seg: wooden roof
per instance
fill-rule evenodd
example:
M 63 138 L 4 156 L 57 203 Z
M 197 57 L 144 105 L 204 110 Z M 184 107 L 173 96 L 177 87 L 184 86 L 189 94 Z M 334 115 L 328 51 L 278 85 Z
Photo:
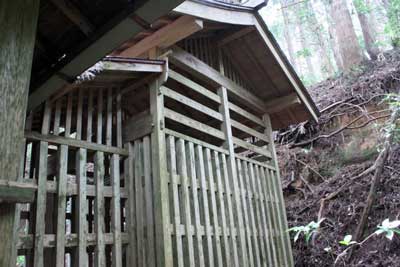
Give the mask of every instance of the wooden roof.
M 63 86 L 74 81 L 75 78 L 128 39 L 141 32 L 156 20 L 165 15 L 182 2 L 183 0 L 160 1 L 156 0 L 125 0 L 103 1 L 81 0 L 40 0 L 40 6 L 34 55 L 28 109 L 32 110 Z

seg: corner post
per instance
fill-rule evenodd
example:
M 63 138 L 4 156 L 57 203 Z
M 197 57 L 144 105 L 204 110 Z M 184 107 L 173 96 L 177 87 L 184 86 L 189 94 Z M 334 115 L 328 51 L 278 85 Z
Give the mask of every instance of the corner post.
M 165 129 L 164 108 L 164 98 L 160 90 L 160 86 L 166 79 L 166 73 L 150 84 L 150 112 L 152 117 L 153 129 L 151 136 L 152 162 L 152 172 L 154 184 L 154 190 L 155 228 L 156 238 L 157 266 L 173 267 L 172 254 L 172 242 L 170 230 L 169 205 L 168 190 L 168 179 L 166 155 Z
M 283 247 L 285 251 L 285 255 L 284 258 L 285 262 L 285 266 L 292 267 L 294 266 L 290 237 L 287 230 L 288 226 L 285 206 L 284 203 L 283 192 L 281 182 L 279 167 L 276 151 L 274 143 L 273 133 L 272 126 L 269 114 L 264 114 L 263 119 L 266 128 L 265 132 L 267 136 L 270 140 L 268 146 L 270 152 L 271 150 L 272 162 L 276 170 L 276 174 L 275 177 L 271 177 L 273 180 L 274 186 L 274 190 L 276 190 L 276 194 L 278 198 L 280 209 L 279 215 L 280 227 L 282 231 L 280 234 L 281 236 L 281 242 L 283 242 Z
M 24 128 L 27 104 L 29 83 L 30 79 L 36 29 L 39 5 L 39 0 L 15 0 L 13 1 L 0 1 L 0 24 L 3 30 L 0 40 L 0 135 L 0 179 L 12 181 L 17 181 L 22 157 L 21 153 L 24 142 Z M 18 224 L 17 208 L 16 204 L 4 203 L 0 205 L 0 233 L 2 233 L 2 241 L 0 244 L 0 266 L 15 266 L 16 258 L 16 228 Z

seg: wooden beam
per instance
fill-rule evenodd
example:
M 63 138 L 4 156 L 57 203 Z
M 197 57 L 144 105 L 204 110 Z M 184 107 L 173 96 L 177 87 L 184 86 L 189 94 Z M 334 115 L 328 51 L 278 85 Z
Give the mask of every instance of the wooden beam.
M 251 11 L 252 9 L 238 7 L 236 10 L 230 9 L 222 8 L 192 1 L 186 1 L 174 9 L 175 12 L 217 22 L 238 25 L 254 25 L 254 16 Z
M 102 28 L 97 30 L 94 34 L 98 34 L 98 39 L 83 49 L 68 63 L 58 71 L 70 77 L 76 77 L 98 61 L 113 49 L 114 49 L 143 30 L 143 28 L 132 20 L 129 16 L 134 13 L 150 23 L 169 12 L 184 0 L 172 0 L 166 1 L 148 0 L 130 10 L 125 10 L 115 16 L 118 20 L 111 21 L 111 28 L 109 23 Z M 55 73 L 44 83 L 33 92 L 29 97 L 28 110 L 31 110 L 43 103 L 46 99 L 52 95 L 67 82 L 61 78 Z
M 256 29 L 252 26 L 248 26 L 230 33 L 224 36 L 220 39 L 217 42 L 217 46 L 220 47 L 221 47 L 227 44 L 244 36 L 254 31 Z
M 72 2 L 73 1 L 59 0 L 51 0 L 53 4 L 59 8 L 65 16 L 69 18 L 75 25 L 79 27 L 84 34 L 88 36 L 89 35 L 94 31 L 94 27 L 88 20 Z
M 128 156 L 128 151 L 122 148 L 115 147 L 84 141 L 71 138 L 64 137 L 47 134 L 41 134 L 36 132 L 30 131 L 25 131 L 25 138 L 31 140 L 42 141 L 54 144 L 63 145 L 67 145 L 70 147 L 80 148 L 84 148 L 88 150 L 102 152 L 110 154 L 117 154 L 123 156 Z
M 21 182 L 16 182 L 8 180 L 0 180 L 0 203 L 31 203 L 34 201 L 36 189 L 36 186 L 35 186 Z
M 137 43 L 131 47 L 121 52 L 118 56 L 125 57 L 136 57 L 147 52 L 151 49 L 157 47 L 162 48 L 166 48 L 189 36 L 198 31 L 203 29 L 203 21 L 190 16 L 183 16 L 180 17 L 170 24 L 160 29 L 151 35 L 145 38 Z
M 121 62 L 103 61 L 103 66 L 105 71 L 112 71 L 133 72 L 144 72 L 159 73 L 163 72 L 164 66 L 163 64 L 157 64 L 137 63 L 125 62 Z
M 263 102 L 257 97 L 249 91 L 234 82 L 200 60 L 189 53 L 178 47 L 174 47 L 173 52 L 170 57 L 170 61 L 174 64 L 203 80 L 211 82 L 219 86 L 223 86 L 231 93 L 241 102 L 251 106 L 260 112 L 265 112 L 265 107 Z
M 301 100 L 299 98 L 296 93 L 292 93 L 292 94 L 282 97 L 268 101 L 265 105 L 266 107 L 266 113 L 271 114 L 279 112 L 297 104 L 301 104 Z
M 21 162 L 23 162 L 24 140 L 23 132 L 25 123 L 27 104 L 27 98 L 31 73 L 32 60 L 34 48 L 39 7 L 39 1 L 12 0 L 14 1 L 0 1 L 0 23 L 1 27 L 0 50 L 0 153 L 0 179 L 6 179 L 12 181 L 16 181 L 20 176 L 22 179 L 23 168 L 21 168 Z M 0 266 L 15 266 L 16 252 L 15 243 L 15 239 L 19 225 L 18 214 L 19 206 L 14 204 L 2 203 L 0 206 L 0 231 L 1 235 L 0 250 Z

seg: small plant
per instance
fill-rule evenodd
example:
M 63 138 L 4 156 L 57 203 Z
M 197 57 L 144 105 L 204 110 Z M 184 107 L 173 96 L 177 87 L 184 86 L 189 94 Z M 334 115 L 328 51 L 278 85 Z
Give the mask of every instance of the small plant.
M 378 226 L 378 230 L 375 231 L 376 236 L 377 235 L 384 234 L 386 235 L 384 236 L 390 240 L 392 240 L 395 234 L 396 234 L 400 235 L 400 229 L 397 228 L 400 226 L 400 220 L 397 220 L 390 222 L 389 219 L 385 219 L 380 226 L 379 224 Z
M 288 230 L 290 232 L 295 232 L 294 241 L 295 243 L 299 238 L 302 233 L 303 234 L 305 238 L 305 241 L 308 243 L 312 235 L 317 232 L 318 228 L 319 228 L 321 223 L 326 219 L 322 218 L 321 220 L 317 222 L 313 221 L 308 224 L 304 226 L 297 226 L 293 227 Z
M 339 245 L 340 244 L 344 246 L 347 246 L 358 243 L 356 241 L 352 241 L 352 235 L 347 235 L 342 239 L 344 240 L 339 241 Z

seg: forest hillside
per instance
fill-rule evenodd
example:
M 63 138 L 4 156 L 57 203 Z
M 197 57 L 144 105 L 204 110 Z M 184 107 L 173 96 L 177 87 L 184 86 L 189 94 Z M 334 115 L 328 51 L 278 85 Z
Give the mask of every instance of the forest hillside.
M 322 221 L 312 234 L 309 241 L 304 240 L 305 232 L 293 243 L 296 266 L 400 266 L 400 235 L 396 234 L 391 241 L 383 235 L 373 235 L 377 228 L 386 218 L 392 221 L 398 220 L 400 216 L 400 146 L 398 140 L 398 130 L 390 145 L 390 151 L 375 182 L 376 160 L 384 149 L 385 134 L 389 127 L 388 121 L 392 113 L 390 97 L 398 93 L 400 82 L 400 51 L 394 50 L 380 54 L 379 59 L 364 62 L 355 70 L 310 87 L 309 90 L 321 111 L 320 122 L 306 122 L 281 131 L 276 136 L 281 167 L 285 200 L 287 207 L 289 227 L 298 227 L 305 226 L 312 222 Z M 346 235 L 352 235 L 352 239 L 361 242 L 367 237 L 368 239 L 361 245 L 352 246 L 340 244 Z M 368 206 L 366 220 L 361 219 Z M 371 187 L 375 198 L 370 200 Z

